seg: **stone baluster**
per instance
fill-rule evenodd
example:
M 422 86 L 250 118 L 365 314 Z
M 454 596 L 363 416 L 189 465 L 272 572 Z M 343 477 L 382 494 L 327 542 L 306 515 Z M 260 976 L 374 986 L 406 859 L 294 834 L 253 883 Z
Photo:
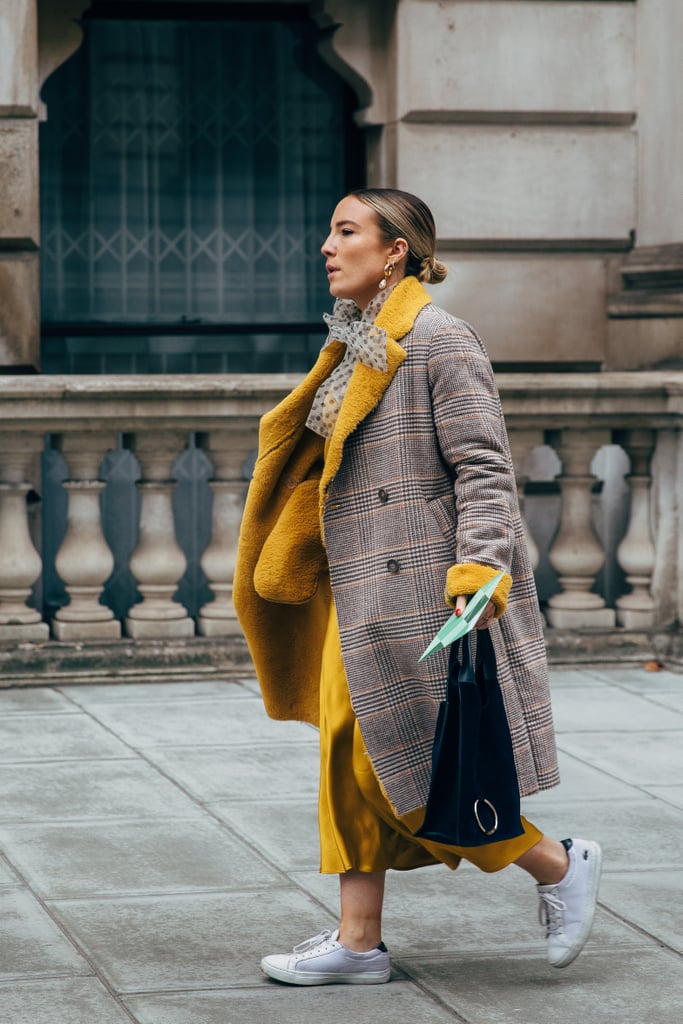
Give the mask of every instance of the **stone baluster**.
M 626 581 L 633 589 L 617 599 L 617 622 L 628 629 L 649 628 L 655 624 L 656 605 L 650 590 L 656 555 L 651 529 L 650 488 L 651 483 L 650 464 L 656 441 L 656 434 L 653 430 L 615 431 L 615 442 L 625 450 L 631 461 L 631 472 L 626 478 L 631 492 L 630 513 L 627 531 L 617 550 L 617 562 L 626 574 Z
M 569 429 L 561 430 L 559 442 L 553 445 L 562 463 L 562 473 L 558 478 L 561 494 L 560 526 L 549 552 L 550 563 L 557 572 L 562 591 L 548 599 L 547 620 L 552 627 L 570 629 L 583 627 L 612 628 L 615 624 L 615 611 L 606 607 L 603 597 L 591 591 L 595 578 L 605 559 L 604 550 L 595 533 L 592 522 L 592 489 L 595 478 L 590 471 L 592 459 L 599 448 L 611 442 L 611 431 L 598 429 Z
M 510 445 L 514 466 L 521 518 L 531 566 L 533 570 L 537 569 L 539 562 L 539 553 L 538 548 L 528 526 L 524 513 L 525 500 L 524 489 L 528 476 L 525 471 L 527 459 L 535 448 L 542 446 L 544 442 L 544 436 L 542 430 L 524 429 L 510 429 L 509 435 Z
M 3 432 L 0 436 L 0 641 L 46 641 L 49 637 L 49 627 L 42 619 L 41 612 L 27 605 L 33 584 L 42 573 L 42 560 L 34 545 L 30 534 L 26 500 L 27 495 L 32 486 L 30 482 L 31 467 L 43 447 L 43 435 L 24 432 Z
M 58 640 L 71 641 L 86 639 L 118 639 L 121 635 L 121 627 L 110 608 L 101 603 L 103 588 L 114 567 L 114 558 L 102 531 L 100 494 L 105 485 L 99 478 L 99 467 L 106 450 L 115 447 L 116 439 L 97 433 L 74 432 L 57 436 L 56 445 L 66 460 L 69 478 L 64 484 L 68 494 L 67 530 L 55 560 L 56 569 L 65 584 L 70 601 L 56 612 L 52 625 L 53 634 Z
M 127 635 L 135 639 L 187 637 L 194 635 L 194 623 L 183 606 L 173 599 L 178 583 L 186 568 L 186 558 L 176 539 L 172 502 L 172 493 L 175 483 L 172 478 L 173 464 L 178 453 L 186 443 L 186 433 L 181 431 L 165 430 L 137 433 L 127 438 L 128 445 L 134 452 L 140 464 L 142 477 L 137 485 L 141 493 L 141 506 L 138 544 L 129 561 L 129 569 L 136 580 L 143 600 L 130 608 L 125 623 Z
M 211 539 L 201 558 L 201 567 L 208 580 L 214 599 L 201 608 L 198 619 L 198 631 L 205 636 L 227 636 L 241 633 L 232 602 L 232 592 L 238 540 L 246 485 L 242 471 L 249 454 L 257 446 L 257 421 L 253 419 L 231 420 L 229 429 L 199 435 L 197 444 L 205 450 L 212 463 L 214 471 L 210 485 L 213 495 Z

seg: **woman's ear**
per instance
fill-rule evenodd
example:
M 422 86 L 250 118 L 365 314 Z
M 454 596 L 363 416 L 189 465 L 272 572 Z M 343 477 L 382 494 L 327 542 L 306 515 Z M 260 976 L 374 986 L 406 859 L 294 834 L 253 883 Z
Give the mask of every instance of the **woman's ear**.
M 389 254 L 393 256 L 398 260 L 403 259 L 409 253 L 409 247 L 406 239 L 400 237 L 394 240 L 392 247 Z

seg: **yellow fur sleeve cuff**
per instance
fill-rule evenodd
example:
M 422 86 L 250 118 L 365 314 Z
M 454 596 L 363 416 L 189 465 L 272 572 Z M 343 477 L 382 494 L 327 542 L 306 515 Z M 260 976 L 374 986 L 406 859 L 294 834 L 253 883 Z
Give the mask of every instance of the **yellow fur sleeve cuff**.
M 448 570 L 446 579 L 445 598 L 447 603 L 453 608 L 457 595 L 473 595 L 482 586 L 495 576 L 500 570 L 489 566 L 472 563 L 455 564 Z M 492 597 L 496 610 L 495 617 L 499 618 L 505 612 L 508 597 L 512 582 L 511 576 L 507 572 L 498 585 Z

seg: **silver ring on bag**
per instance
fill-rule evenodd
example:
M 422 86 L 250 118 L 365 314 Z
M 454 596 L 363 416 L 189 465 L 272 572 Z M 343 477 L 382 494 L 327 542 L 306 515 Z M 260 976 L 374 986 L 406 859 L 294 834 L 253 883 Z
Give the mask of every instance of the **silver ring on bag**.
M 493 804 L 487 798 L 476 798 L 474 805 L 474 814 L 477 826 L 487 836 L 494 835 L 498 828 L 499 821 L 497 812 Z M 479 814 L 479 803 L 483 803 L 492 813 L 494 817 L 493 827 L 491 829 L 487 830 L 482 823 Z

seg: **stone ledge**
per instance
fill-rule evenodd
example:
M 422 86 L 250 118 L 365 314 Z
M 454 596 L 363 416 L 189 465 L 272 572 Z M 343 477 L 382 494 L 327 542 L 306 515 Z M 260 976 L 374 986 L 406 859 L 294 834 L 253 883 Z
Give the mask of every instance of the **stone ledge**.
M 668 244 L 666 245 L 637 247 L 631 251 L 622 264 L 621 273 L 626 288 L 645 289 L 683 289 L 683 244 Z
M 223 639 L 202 638 L 136 641 L 129 638 L 116 641 L 67 642 L 51 641 L 43 643 L 0 644 L 0 687 L 61 685 L 81 683 L 105 683 L 151 681 L 188 680 L 207 678 L 235 678 L 253 674 L 251 660 L 245 640 L 240 636 Z
M 666 290 L 660 289 L 649 291 L 641 290 L 627 290 L 608 297 L 607 310 L 610 319 L 683 317 L 683 290 Z
M 668 245 L 637 247 L 632 250 L 622 263 L 620 269 L 622 288 L 618 293 L 608 296 L 607 308 L 609 319 L 683 317 L 683 244 L 666 244 Z
M 636 631 L 617 628 L 574 631 L 546 628 L 545 635 L 549 663 L 554 666 L 571 667 L 575 666 L 631 664 L 649 662 L 658 662 L 669 670 L 683 673 L 683 632 L 679 629 L 655 631 Z
M 253 675 L 253 667 L 246 643 L 241 635 L 227 638 L 195 637 L 188 639 L 134 641 L 128 638 L 117 641 L 23 643 L 19 645 L 0 644 L 0 688 L 18 686 L 54 686 L 72 684 L 190 681 L 210 678 L 235 679 Z M 621 630 L 600 630 L 566 631 L 547 629 L 546 640 L 550 664 L 559 667 L 624 664 L 629 665 L 657 661 L 670 670 L 683 673 L 683 631 L 674 630 L 650 633 Z

